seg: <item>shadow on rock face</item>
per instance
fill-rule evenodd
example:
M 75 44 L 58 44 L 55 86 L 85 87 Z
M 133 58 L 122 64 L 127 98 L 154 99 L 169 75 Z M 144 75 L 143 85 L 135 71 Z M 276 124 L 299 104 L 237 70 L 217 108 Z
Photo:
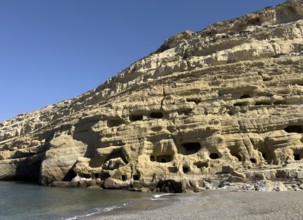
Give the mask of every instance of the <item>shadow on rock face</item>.
M 159 188 L 161 192 L 172 193 L 182 193 L 184 191 L 182 185 L 182 183 L 180 182 L 178 182 L 174 180 L 160 180 L 157 186 L 157 188 Z

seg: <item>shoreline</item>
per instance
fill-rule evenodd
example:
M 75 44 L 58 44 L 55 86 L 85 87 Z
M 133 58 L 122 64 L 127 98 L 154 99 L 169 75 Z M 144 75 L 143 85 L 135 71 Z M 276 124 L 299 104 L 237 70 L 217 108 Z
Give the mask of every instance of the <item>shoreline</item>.
M 160 197 L 159 199 L 146 201 L 138 201 L 107 213 L 91 216 L 84 219 L 95 220 L 101 220 L 105 219 L 112 220 L 138 219 L 142 220 L 147 219 L 194 219 L 223 219 L 227 220 L 244 219 L 302 219 L 303 213 L 303 191 L 269 192 L 247 191 L 215 190 L 210 190 L 204 192 L 194 193 L 173 194 L 169 196 Z
M 160 194 L 156 194 L 148 198 L 146 198 L 134 201 L 130 201 L 129 203 L 124 206 L 114 209 L 108 212 L 96 214 L 96 215 L 89 216 L 85 219 L 89 220 L 118 219 L 132 219 L 136 218 L 145 219 L 149 219 L 147 218 L 142 218 L 141 214 L 139 213 L 142 213 L 147 214 L 144 212 L 157 212 L 160 210 L 165 209 L 165 207 L 169 207 L 176 203 L 180 202 L 180 198 L 187 196 L 190 194 L 197 194 L 195 193 L 175 193 L 177 194 L 171 193 L 164 193 Z

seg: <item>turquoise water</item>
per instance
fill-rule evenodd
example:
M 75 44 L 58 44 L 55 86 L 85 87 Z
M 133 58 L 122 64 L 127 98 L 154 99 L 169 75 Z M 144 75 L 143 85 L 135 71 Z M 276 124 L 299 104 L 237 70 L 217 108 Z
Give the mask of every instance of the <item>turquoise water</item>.
M 0 182 L 0 220 L 18 220 L 53 219 L 84 219 L 89 216 L 93 215 L 97 215 L 124 207 L 133 202 L 140 200 L 146 200 L 151 198 L 152 194 L 148 193 L 142 193 L 117 190 L 88 189 L 70 188 L 61 188 L 45 187 L 34 185 L 11 182 Z

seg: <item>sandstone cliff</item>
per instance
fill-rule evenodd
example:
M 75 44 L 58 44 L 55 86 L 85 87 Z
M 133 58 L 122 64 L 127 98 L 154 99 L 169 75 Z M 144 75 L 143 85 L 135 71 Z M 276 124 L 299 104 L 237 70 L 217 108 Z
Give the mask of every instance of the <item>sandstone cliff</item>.
M 99 185 L 105 188 L 116 188 L 160 190 L 177 192 L 187 189 L 197 190 L 230 185 L 236 182 L 252 183 L 260 180 L 265 182 L 281 180 L 286 181 L 303 180 L 303 106 L 303 1 L 292 1 L 232 20 L 215 24 L 197 33 L 186 31 L 170 38 L 155 52 L 136 62 L 97 88 L 78 97 L 49 106 L 34 112 L 20 115 L 10 120 L 0 123 L 0 180 L 15 179 L 35 181 L 45 185 L 58 185 L 79 186 Z M 272 184 L 272 188 L 280 186 Z

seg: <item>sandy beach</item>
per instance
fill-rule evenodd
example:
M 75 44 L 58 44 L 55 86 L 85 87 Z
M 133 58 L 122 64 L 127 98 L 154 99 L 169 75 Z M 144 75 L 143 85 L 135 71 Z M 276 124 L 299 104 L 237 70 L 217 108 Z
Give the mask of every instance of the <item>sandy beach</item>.
M 105 219 L 109 220 L 142 219 L 221 219 L 242 219 L 252 219 L 256 220 L 267 219 L 282 219 L 303 219 L 303 192 L 287 191 L 289 192 L 257 192 L 253 191 L 247 192 L 235 192 L 223 190 L 219 190 L 215 191 L 208 191 L 200 193 L 195 193 L 175 194 L 159 198 L 155 200 L 131 204 L 125 207 L 101 216 L 93 216 L 88 219 L 95 220 L 100 220 Z

